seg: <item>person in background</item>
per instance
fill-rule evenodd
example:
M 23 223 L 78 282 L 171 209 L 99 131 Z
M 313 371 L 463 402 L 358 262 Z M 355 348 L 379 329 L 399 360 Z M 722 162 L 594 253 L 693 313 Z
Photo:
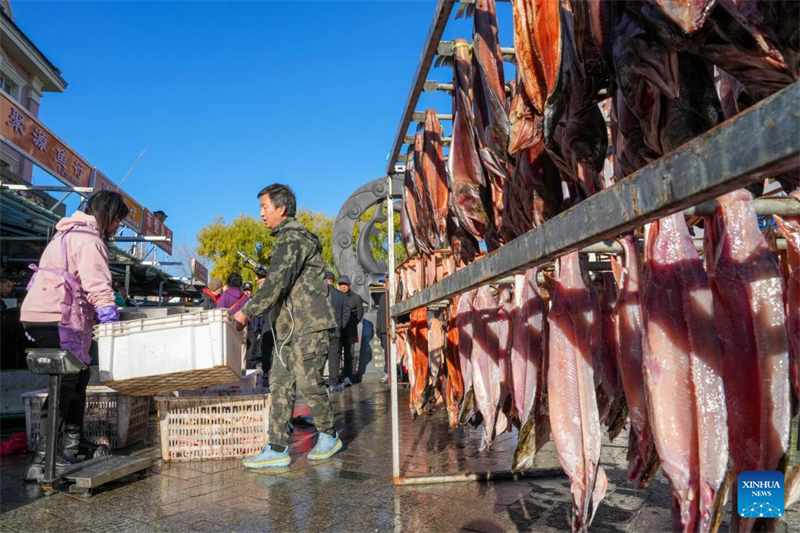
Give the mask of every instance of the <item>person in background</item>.
M 341 350 L 342 347 L 341 342 L 343 328 L 349 322 L 351 314 L 350 306 L 346 295 L 332 286 L 336 277 L 330 272 L 325 272 L 325 279 L 328 286 L 328 297 L 333 308 L 337 327 L 332 331 L 328 355 L 328 369 L 329 373 L 328 384 L 328 390 L 332 392 L 342 392 L 342 387 L 340 380 Z
M 0 278 L 0 309 L 6 309 L 6 304 L 2 300 L 2 298 L 7 298 L 11 297 L 13 290 L 13 283 L 10 279 L 4 278 Z
M 252 297 L 253 288 L 253 284 L 252 283 L 248 281 L 249 282 L 244 282 L 242 285 L 242 290 L 247 297 L 250 298 Z
M 387 295 L 388 287 L 387 279 L 384 278 L 383 283 L 384 291 L 379 298 L 377 307 L 376 328 L 384 354 L 385 370 L 384 376 L 379 381 L 384 384 L 388 383 L 389 375 L 389 360 L 387 347 L 388 333 L 389 328 L 388 319 L 388 299 Z
M 233 317 L 243 328 L 251 317 L 274 312 L 275 360 L 270 375 L 271 405 L 269 414 L 268 443 L 257 455 L 243 459 L 243 465 L 249 469 L 262 469 L 288 466 L 291 462 L 289 451 L 289 425 L 293 415 L 297 389 L 302 394 L 310 410 L 319 433 L 316 444 L 306 457 L 311 461 L 326 460 L 342 449 L 343 445 L 334 426 L 334 418 L 323 378 L 331 332 L 336 326 L 333 310 L 328 300 L 326 284 L 323 278 L 325 263 L 322 256 L 323 247 L 318 238 L 295 219 L 296 211 L 296 198 L 288 185 L 272 184 L 259 191 L 260 217 L 275 239 L 270 254 L 270 261 L 265 280 L 250 302 Z
M 342 274 L 337 281 L 340 291 L 344 293 L 347 297 L 351 312 L 350 318 L 344 327 L 341 339 L 344 352 L 344 386 L 348 387 L 358 380 L 359 364 L 358 350 L 355 346 L 358 334 L 358 325 L 362 320 L 364 313 L 363 301 L 361 297 L 350 290 L 350 280 L 348 276 Z
M 197 305 L 204 310 L 211 310 L 217 308 L 217 303 L 222 293 L 223 285 L 220 279 L 216 278 L 212 278 L 209 282 L 207 287 L 203 289 L 201 297 Z
M 240 274 L 236 273 L 232 273 L 227 278 L 228 289 L 224 291 L 217 302 L 217 308 L 226 308 L 232 315 L 241 309 L 250 299 L 241 289 L 242 283 L 242 278 Z
M 30 290 L 21 307 L 21 319 L 26 332 L 38 348 L 53 348 L 71 351 L 78 359 L 87 364 L 87 368 L 79 373 L 64 375 L 60 392 L 57 427 L 64 426 L 60 449 L 57 454 L 56 466 L 62 470 L 78 460 L 79 454 L 89 458 L 110 453 L 105 446 L 98 446 L 82 437 L 82 430 L 87 386 L 90 376 L 91 357 L 89 353 L 94 324 L 115 322 L 119 320 L 110 271 L 107 243 L 129 212 L 121 194 L 110 191 L 102 191 L 91 195 L 84 212 L 78 211 L 70 217 L 61 219 L 56 226 L 56 233 L 45 249 L 30 284 Z M 42 404 L 40 434 L 25 480 L 34 482 L 44 463 L 48 428 L 48 400 Z
M 120 286 L 118 282 L 113 282 L 114 295 L 115 299 L 115 304 L 119 307 L 127 307 L 126 297 L 122 294 L 123 290 Z

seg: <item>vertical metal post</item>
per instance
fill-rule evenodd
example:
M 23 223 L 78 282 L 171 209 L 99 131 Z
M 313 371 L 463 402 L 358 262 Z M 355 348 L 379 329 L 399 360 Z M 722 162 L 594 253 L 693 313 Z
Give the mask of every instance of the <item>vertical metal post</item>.
M 162 307 L 163 303 L 163 288 L 164 282 L 163 280 L 159 282 L 158 299 L 158 307 Z
M 389 352 L 389 359 L 391 378 L 391 420 L 392 442 L 392 465 L 393 479 L 397 482 L 400 478 L 399 434 L 398 386 L 396 353 L 394 346 L 396 331 L 396 319 L 387 312 L 389 323 L 389 334 L 386 348 Z M 394 229 L 394 211 L 393 207 L 392 174 L 388 174 L 387 179 L 388 184 L 387 203 L 389 268 L 388 272 L 387 299 L 389 310 L 395 305 L 395 292 L 396 282 L 395 278 Z
M 43 482 L 48 484 L 54 482 L 56 470 L 55 467 L 58 450 L 57 446 L 60 431 L 59 422 L 60 396 L 61 380 L 62 376 L 57 374 L 50 374 L 49 379 L 48 404 L 48 433 L 47 438 Z
M 129 264 L 125 266 L 125 280 L 124 284 L 126 293 L 128 295 L 130 295 L 130 284 L 131 264 L 130 266 Z

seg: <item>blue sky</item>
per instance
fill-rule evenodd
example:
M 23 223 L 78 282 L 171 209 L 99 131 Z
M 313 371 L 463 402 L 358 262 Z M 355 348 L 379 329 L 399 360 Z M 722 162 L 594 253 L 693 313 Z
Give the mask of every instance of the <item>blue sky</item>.
M 424 0 L 390 1 L 132 2 L 65 2 L 12 0 L 16 23 L 61 70 L 69 85 L 64 94 L 45 94 L 39 118 L 70 145 L 116 182 L 122 177 L 147 143 L 150 148 L 122 187 L 148 209 L 167 211 L 176 242 L 194 246 L 197 232 L 217 215 L 232 221 L 239 213 L 258 214 L 255 193 L 274 180 L 292 185 L 302 206 L 334 217 L 347 197 L 363 183 L 384 175 L 387 158 L 436 3 Z M 501 44 L 513 45 L 510 5 L 499 4 Z M 424 96 L 417 109 L 433 106 L 449 114 L 450 98 L 444 94 Z M 460 20 L 450 24 L 444 38 L 471 37 L 471 23 Z M 451 69 L 437 69 L 428 78 L 450 82 Z M 41 173 L 36 173 L 36 183 L 50 181 Z

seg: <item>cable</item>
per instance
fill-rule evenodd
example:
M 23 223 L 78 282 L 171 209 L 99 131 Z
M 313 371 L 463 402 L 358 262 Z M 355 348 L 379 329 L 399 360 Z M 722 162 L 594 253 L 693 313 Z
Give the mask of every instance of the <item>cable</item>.
M 282 343 L 278 344 L 278 340 L 273 328 L 272 322 L 270 319 L 270 328 L 273 334 L 275 341 L 277 349 L 277 354 L 279 359 L 284 367 L 288 370 L 288 367 L 282 357 L 282 350 L 285 346 L 290 340 L 293 334 L 295 327 L 295 321 L 291 310 L 289 307 L 288 302 L 289 298 L 284 302 L 284 306 L 289 314 L 291 323 L 290 331 L 286 339 Z

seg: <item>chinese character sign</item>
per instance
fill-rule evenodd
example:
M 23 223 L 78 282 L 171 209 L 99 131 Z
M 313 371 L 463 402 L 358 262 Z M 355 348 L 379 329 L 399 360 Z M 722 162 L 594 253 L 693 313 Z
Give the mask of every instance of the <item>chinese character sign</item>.
M 82 158 L 23 108 L 6 94 L 0 90 L 0 137 L 19 151 L 27 156 L 39 166 L 67 185 L 82 187 L 90 187 L 91 168 L 87 161 Z
M 97 171 L 95 177 L 93 193 L 96 193 L 102 190 L 107 190 L 120 193 L 123 197 L 123 199 L 128 207 L 129 211 L 128 215 L 124 221 L 125 225 L 137 232 L 142 232 L 142 216 L 145 209 L 122 190 L 118 190 L 117 186 L 101 173 Z
M 168 254 L 172 254 L 173 247 L 172 244 L 173 233 L 168 227 L 155 217 L 155 216 L 149 209 L 144 209 L 141 234 L 145 236 L 161 236 L 168 237 L 169 241 L 162 241 L 153 243 Z
M 193 283 L 201 283 L 207 286 L 208 280 L 208 271 L 206 267 L 201 263 L 195 259 L 192 259 L 192 263 Z

